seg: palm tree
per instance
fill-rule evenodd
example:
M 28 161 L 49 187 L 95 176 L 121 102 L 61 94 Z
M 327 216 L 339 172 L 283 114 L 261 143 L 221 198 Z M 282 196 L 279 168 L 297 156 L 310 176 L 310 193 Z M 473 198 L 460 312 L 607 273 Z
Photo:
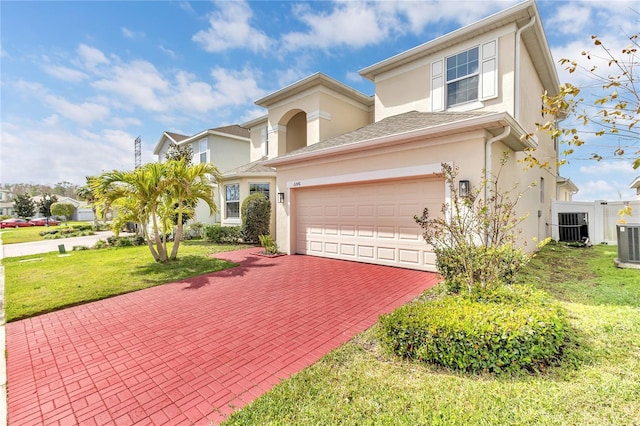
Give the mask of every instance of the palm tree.
M 132 171 L 114 171 L 104 173 L 91 182 L 91 187 L 101 211 L 105 212 L 110 206 L 119 206 L 122 214 L 141 225 L 144 237 L 155 260 L 163 263 L 176 258 L 183 232 L 182 215 L 200 199 L 206 202 L 212 214 L 217 210 L 213 197 L 213 181 L 219 181 L 220 175 L 216 167 L 211 164 L 199 164 L 191 166 L 184 160 L 171 160 L 164 163 L 148 163 Z M 171 219 L 177 212 L 178 218 L 177 230 L 174 240 L 174 246 L 169 257 L 166 237 L 172 225 Z
M 167 180 L 170 182 L 168 186 L 171 195 L 175 202 L 175 207 L 177 215 L 177 230 L 174 239 L 174 243 L 170 259 L 176 259 L 183 232 L 183 214 L 193 215 L 193 208 L 199 200 L 205 201 L 209 208 L 210 214 L 214 214 L 217 210 L 217 206 L 213 200 L 213 194 L 214 188 L 212 182 L 219 183 L 221 177 L 217 168 L 213 165 L 209 163 L 200 163 L 195 165 L 191 165 L 185 158 L 175 161 L 171 161 L 167 162 Z

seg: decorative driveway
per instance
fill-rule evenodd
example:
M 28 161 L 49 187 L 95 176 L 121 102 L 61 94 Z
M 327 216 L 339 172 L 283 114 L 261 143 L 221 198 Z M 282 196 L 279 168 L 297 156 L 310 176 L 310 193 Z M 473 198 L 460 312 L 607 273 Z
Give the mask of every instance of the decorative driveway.
M 147 289 L 7 324 L 8 420 L 14 425 L 136 424 L 145 425 L 217 423 L 273 387 L 277 383 L 317 361 L 324 355 L 375 323 L 379 315 L 390 311 L 414 298 L 437 282 L 438 277 L 431 273 L 307 256 L 260 257 L 254 254 L 258 249 L 254 248 L 217 255 L 240 264 L 237 268 Z

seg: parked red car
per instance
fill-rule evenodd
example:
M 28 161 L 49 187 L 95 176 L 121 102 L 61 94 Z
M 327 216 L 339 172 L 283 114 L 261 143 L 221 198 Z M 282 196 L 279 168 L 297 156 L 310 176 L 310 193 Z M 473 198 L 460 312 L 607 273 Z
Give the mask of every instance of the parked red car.
M 27 227 L 34 226 L 33 224 L 23 219 L 7 219 L 0 222 L 0 228 L 12 228 Z
M 60 222 L 50 217 L 47 222 L 47 217 L 41 217 L 37 218 L 30 219 L 30 223 L 34 226 L 44 226 L 48 224 L 48 226 L 56 226 L 60 224 Z

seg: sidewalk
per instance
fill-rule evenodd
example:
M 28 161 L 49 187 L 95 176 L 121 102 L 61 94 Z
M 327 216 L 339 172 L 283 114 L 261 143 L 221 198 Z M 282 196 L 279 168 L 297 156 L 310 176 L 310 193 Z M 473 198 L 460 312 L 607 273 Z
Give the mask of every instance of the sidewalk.
M 110 231 L 98 231 L 95 235 L 79 237 L 75 237 L 22 243 L 3 245 L 4 251 L 4 257 L 12 257 L 36 254 L 58 251 L 58 245 L 64 245 L 67 251 L 71 251 L 74 246 L 84 246 L 91 247 L 99 240 L 105 240 L 114 233 Z M 130 235 L 121 233 L 121 235 Z

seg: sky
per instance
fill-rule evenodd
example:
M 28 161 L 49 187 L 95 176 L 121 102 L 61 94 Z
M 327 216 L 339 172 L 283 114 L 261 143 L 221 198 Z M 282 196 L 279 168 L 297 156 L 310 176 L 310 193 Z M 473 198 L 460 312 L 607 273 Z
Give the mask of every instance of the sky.
M 132 170 L 135 164 L 134 139 L 142 138 L 142 162 L 156 161 L 152 151 L 165 130 L 191 136 L 207 128 L 243 123 L 267 113 L 253 101 L 316 72 L 324 73 L 370 96 L 374 93 L 374 84 L 358 75 L 359 70 L 517 3 L 513 1 L 259 1 L 250 2 L 236 1 L 0 1 L 0 183 L 53 184 L 64 181 L 83 186 L 85 177 L 114 169 Z M 593 32 L 616 51 L 625 46 L 624 32 L 637 32 L 640 24 L 636 1 L 611 0 L 603 1 L 541 1 L 537 3 L 554 60 L 562 58 L 578 59 L 582 50 L 594 50 L 590 37 Z M 630 159 L 612 159 L 613 146 L 621 141 L 599 139 L 576 151 L 559 172 L 581 188 L 574 200 L 632 200 L 636 195 L 627 187 L 640 172 L 632 169 Z M 558 66 L 559 81 L 584 82 L 584 76 L 568 73 Z M 593 151 L 606 155 L 601 163 L 589 159 Z

